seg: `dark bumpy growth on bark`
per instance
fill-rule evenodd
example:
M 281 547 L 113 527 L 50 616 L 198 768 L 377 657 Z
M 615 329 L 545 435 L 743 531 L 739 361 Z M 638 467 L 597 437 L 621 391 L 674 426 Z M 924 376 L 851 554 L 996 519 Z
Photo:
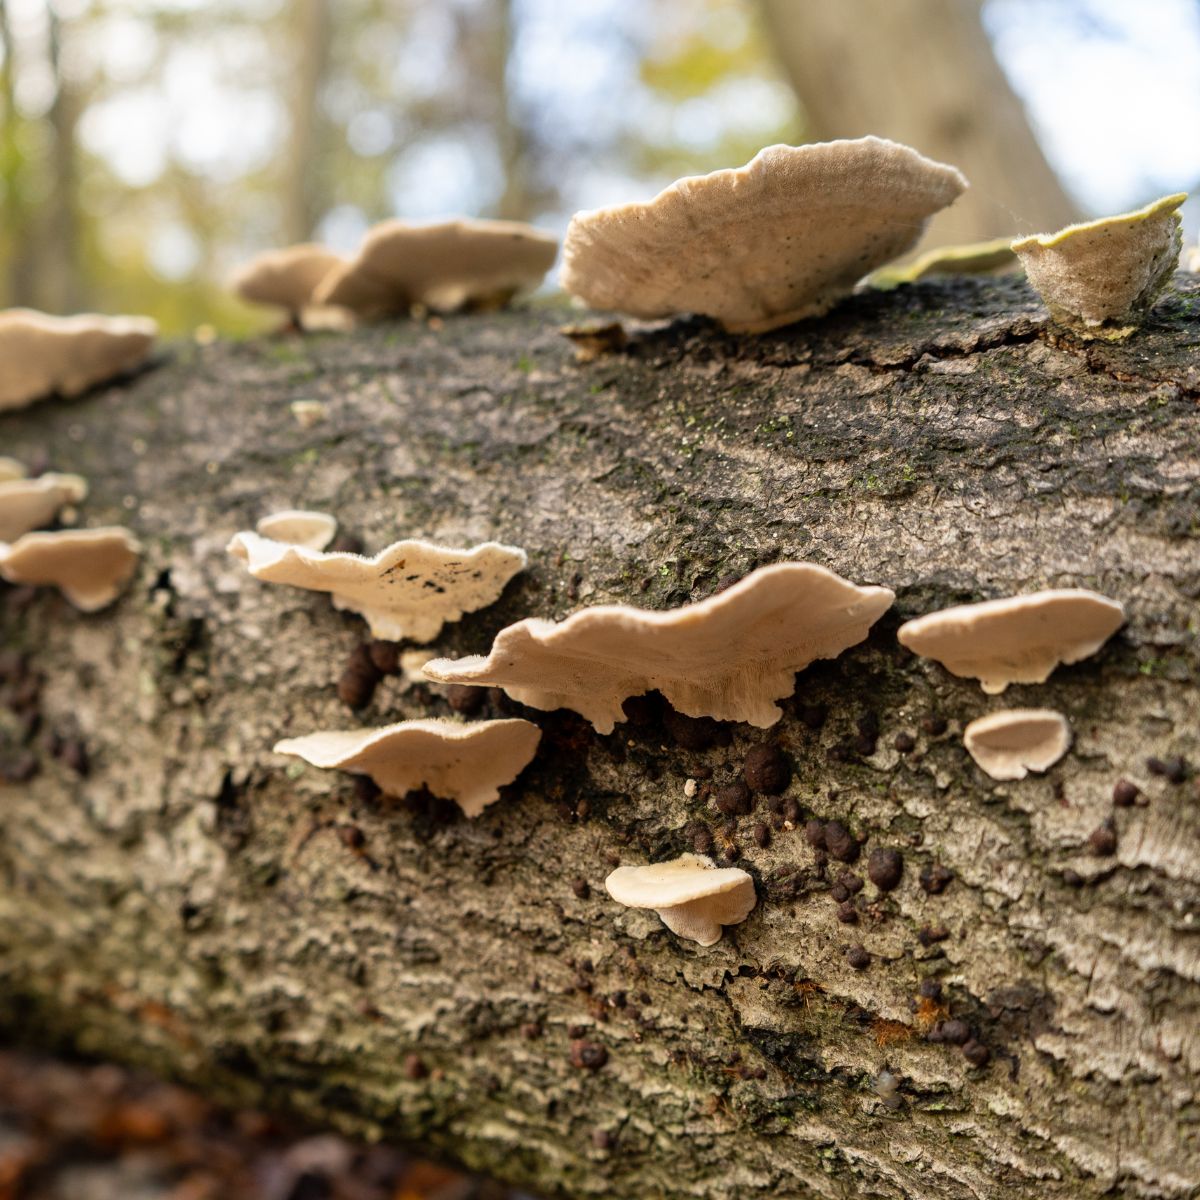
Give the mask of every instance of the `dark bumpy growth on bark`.
M 2 419 L 3 451 L 89 477 L 88 522 L 127 521 L 148 547 L 137 583 L 112 611 L 84 618 L 51 593 L 2 597 L 3 641 L 28 657 L 20 703 L 0 717 L 10 745 L 28 737 L 23 782 L 4 787 L 0 864 L 0 1020 L 13 1030 L 172 1071 L 224 1096 L 278 1105 L 354 1130 L 413 1140 L 504 1178 L 580 1196 L 1182 1197 L 1200 1187 L 1200 824 L 1197 694 L 1200 575 L 1200 285 L 1180 276 L 1181 289 L 1126 346 L 1081 345 L 1053 334 L 1026 288 L 1015 282 L 933 284 L 855 299 L 826 320 L 743 341 L 687 321 L 634 336 L 627 353 L 575 366 L 554 309 L 376 328 L 348 336 L 191 347 L 129 385 Z M 366 631 L 322 597 L 254 583 L 223 550 L 231 533 L 285 504 L 330 509 L 371 551 L 406 534 L 521 543 L 532 560 L 498 604 L 445 632 L 439 652 L 482 651 L 505 622 L 613 599 L 660 607 L 702 597 L 758 564 L 801 557 L 897 590 L 897 604 L 861 647 L 805 671 L 778 727 L 686 727 L 644 699 L 610 738 L 568 714 L 526 713 L 546 730 L 539 759 L 476 823 L 425 797 L 393 803 L 346 777 L 289 764 L 268 750 L 283 735 L 452 711 L 441 691 L 387 674 L 357 715 L 338 702 L 337 678 Z M 1062 584 L 1094 587 L 1127 603 L 1131 622 L 1099 655 L 997 700 L 897 646 L 897 623 L 937 606 Z M 653 913 L 617 908 L 601 886 L 612 865 L 674 855 L 700 845 L 752 872 L 759 906 L 708 951 L 668 934 Z M 958 739 L 963 723 L 1001 705 L 1058 707 L 1073 721 L 1075 749 L 1046 776 L 998 785 L 973 768 Z M 787 786 L 719 812 L 715 802 L 766 740 L 787 758 Z M 880 847 L 903 858 L 893 891 L 864 879 Z M 288 404 L 317 399 L 328 419 L 302 430 Z M 74 738 L 88 770 L 51 752 Z M 479 715 L 519 711 L 492 693 Z M 1090 839 L 1102 825 L 1116 835 L 1100 854 Z

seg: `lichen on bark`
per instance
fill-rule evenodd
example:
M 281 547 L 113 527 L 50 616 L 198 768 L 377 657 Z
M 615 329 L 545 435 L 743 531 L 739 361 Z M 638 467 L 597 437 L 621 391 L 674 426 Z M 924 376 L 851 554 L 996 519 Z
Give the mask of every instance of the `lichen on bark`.
M 42 678 L 37 777 L 2 789 L 6 827 L 0 847 L 0 1022 L 10 1031 L 154 1066 L 227 1097 L 283 1107 L 360 1133 L 408 1139 L 506 1179 L 574 1196 L 1190 1197 L 1200 1185 L 1200 800 L 1195 785 L 1148 771 L 1146 758 L 1200 760 L 1197 695 L 1200 576 L 1200 283 L 1179 275 L 1177 291 L 1128 344 L 1084 346 L 1056 333 L 1020 282 L 933 282 L 853 299 L 828 318 L 747 340 L 686 321 L 636 332 L 626 352 L 575 365 L 556 306 L 331 335 L 176 348 L 167 363 L 123 386 L 4 418 L 2 452 L 88 477 L 87 522 L 130 524 L 147 547 L 137 583 L 113 610 L 85 618 L 52 594 L 0 597 L 0 630 Z M 543 752 L 517 785 L 473 823 L 427 801 L 388 802 L 269 753 L 280 737 L 351 723 L 333 685 L 364 627 L 316 596 L 254 583 L 223 551 L 231 533 L 287 506 L 325 509 L 374 550 L 403 536 L 522 544 L 532 560 L 496 605 L 443 632 L 438 653 L 477 653 L 505 623 L 611 599 L 660 608 L 709 595 L 723 577 L 769 562 L 801 558 L 897 591 L 897 603 L 860 647 L 804 671 L 777 727 L 694 727 L 652 709 L 603 738 L 571 714 L 524 713 L 544 728 Z M 962 750 L 960 728 L 999 702 L 896 644 L 898 623 L 936 607 L 1048 586 L 1088 586 L 1126 603 L 1130 624 L 1096 656 L 1005 695 L 1003 704 L 1059 708 L 1075 727 L 1074 751 L 1046 775 L 1004 785 L 983 777 Z M 759 906 L 709 950 L 675 939 L 650 912 L 617 908 L 601 887 L 613 864 L 676 856 L 707 836 L 756 878 Z M 866 863 L 818 865 L 802 826 L 815 816 L 904 856 L 898 889 L 862 888 L 854 925 L 839 921 L 833 886 Z M 712 800 L 764 739 L 782 746 L 794 767 L 785 798 L 727 818 Z M 439 691 L 390 676 L 356 720 L 368 725 L 450 712 Z M 93 762 L 86 777 L 44 750 L 47 733 L 81 731 Z M 924 1036 L 938 1018 L 963 1021 L 990 1059 L 975 1067 L 956 1044 Z M 303 430 L 288 405 L 315 398 L 329 416 Z M 1114 783 L 1136 781 L 1147 804 L 1113 808 Z M 1117 851 L 1097 857 L 1088 837 L 1112 818 Z M 939 864 L 954 876 L 940 893 L 920 885 Z M 845 951 L 860 944 L 870 961 L 856 971 Z M 514 707 L 493 697 L 481 715 L 507 715 Z

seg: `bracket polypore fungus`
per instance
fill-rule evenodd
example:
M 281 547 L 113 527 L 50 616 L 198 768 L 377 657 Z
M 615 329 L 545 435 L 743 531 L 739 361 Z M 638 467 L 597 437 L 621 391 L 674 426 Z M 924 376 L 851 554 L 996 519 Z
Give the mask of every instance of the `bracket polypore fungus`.
M 135 572 L 141 551 L 140 543 L 124 527 L 102 527 L 94 529 L 28 533 L 11 545 L 0 544 L 0 577 L 11 583 L 57 586 L 70 603 L 83 612 L 96 612 L 112 603 Z
M 1052 589 L 1020 596 L 958 606 L 931 613 L 905 623 L 898 631 L 898 640 L 914 653 L 937 660 L 955 676 L 978 678 L 985 693 L 1000 694 L 1011 683 L 1043 683 L 1058 665 L 1075 663 L 1093 654 L 1126 621 L 1122 604 L 1087 589 Z
M 0 484 L 26 478 L 27 471 L 24 465 L 14 458 L 0 456 Z
M 277 742 L 274 752 L 298 757 L 317 767 L 339 769 L 369 775 L 385 793 L 398 797 L 424 786 L 436 796 L 456 802 L 468 817 L 476 817 L 499 797 L 499 788 L 513 782 L 534 757 L 542 734 L 536 725 L 518 718 L 465 724 L 442 718 L 405 721 L 381 728 L 323 732 Z
M 313 297 L 318 304 L 342 306 L 367 319 L 406 314 L 417 304 L 439 312 L 453 312 L 469 306 L 494 307 L 508 302 L 516 293 L 535 289 L 553 264 L 558 248 L 557 238 L 521 222 L 461 219 L 423 226 L 393 219 L 374 227 L 367 235 L 355 259 L 333 270 L 323 281 Z
M 1187 198 L 1186 192 L 1164 197 L 1138 210 L 1067 227 L 1054 234 L 1032 236 L 1011 243 L 1033 285 L 1055 321 L 1086 339 L 1120 340 L 1130 335 L 1161 293 L 1176 268 L 1182 247 L 1182 220 L 1177 210 Z
M 746 919 L 757 903 L 752 876 L 739 868 L 717 868 L 711 858 L 686 852 L 673 861 L 648 865 L 619 867 L 606 878 L 605 885 L 612 898 L 626 907 L 654 909 L 667 927 L 678 935 L 708 947 L 720 940 L 724 926 L 738 924 Z
M 260 519 L 256 524 L 256 532 L 262 537 L 286 544 L 300 546 L 317 551 L 323 551 L 333 540 L 337 532 L 338 522 L 332 515 L 312 510 L 282 510 Z
M 567 707 L 583 715 L 603 734 L 624 718 L 623 700 L 656 689 L 681 713 L 769 726 L 782 716 L 776 701 L 794 692 L 794 674 L 818 658 L 833 658 L 865 638 L 871 626 L 893 602 L 893 592 L 883 587 L 858 587 L 815 563 L 782 563 L 758 569 L 728 589 L 702 601 L 662 613 L 620 605 L 597 606 L 579 611 L 560 623 L 532 617 L 500 631 L 489 655 L 429 662 L 425 675 L 440 682 L 497 685 L 518 701 L 543 710 Z
M 981 242 L 937 247 L 923 254 L 905 265 L 884 267 L 872 274 L 868 282 L 876 289 L 889 289 L 907 283 L 913 283 L 929 277 L 962 274 L 978 275 L 995 273 L 1015 267 L 1018 261 L 1010 240 L 1006 237 Z
M 236 273 L 232 281 L 232 288 L 240 298 L 250 303 L 285 309 L 293 318 L 299 319 L 304 310 L 312 305 L 314 292 L 332 271 L 345 265 L 345 260 L 323 246 L 306 243 L 262 253 L 254 258 Z
M 964 745 L 974 761 L 994 780 L 1023 780 L 1029 771 L 1044 772 L 1062 758 L 1071 745 L 1071 728 L 1065 717 L 1056 711 L 1047 709 L 1019 709 L 992 713 L 971 722 L 964 731 Z
M 968 185 L 956 168 L 931 161 L 907 146 L 873 137 L 799 146 L 775 145 L 762 150 L 746 166 L 679 180 L 650 201 L 575 214 L 565 235 L 562 288 L 594 307 L 649 318 L 692 312 L 716 318 L 728 331 L 757 333 L 824 313 L 870 272 L 914 247 L 932 214 L 949 205 Z
M 0 479 L 0 543 L 15 541 L 19 537 L 48 523 L 64 505 L 81 502 L 87 495 L 87 482 L 79 475 L 48 473 L 33 479 Z
M 148 318 L 119 317 L 111 318 L 90 314 L 61 318 L 23 308 L 0 312 L 0 362 L 5 367 L 0 378 L 0 411 L 22 408 L 56 392 L 69 398 L 144 363 L 157 337 L 157 324 Z
M 526 566 L 527 556 L 520 548 L 489 542 L 467 549 L 452 549 L 417 540 L 397 542 L 370 558 L 350 553 L 327 553 L 281 542 L 250 532 L 237 533 L 228 546 L 229 552 L 246 562 L 251 575 L 261 580 L 329 593 L 336 608 L 357 612 L 365 618 L 375 639 L 427 642 L 435 638 L 445 624 L 495 602 L 511 578 Z

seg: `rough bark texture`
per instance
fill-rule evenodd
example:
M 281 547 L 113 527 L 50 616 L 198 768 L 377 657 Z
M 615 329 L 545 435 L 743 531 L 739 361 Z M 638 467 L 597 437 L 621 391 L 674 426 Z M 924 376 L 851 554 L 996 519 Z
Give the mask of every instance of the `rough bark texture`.
M 693 321 L 642 332 L 627 353 L 576 366 L 552 308 L 319 337 L 188 348 L 127 386 L 3 419 L 3 451 L 89 476 L 88 522 L 128 521 L 148 547 L 136 585 L 112 611 L 83 618 L 52 594 L 4 599 L 2 632 L 43 673 L 42 729 L 82 728 L 94 762 L 86 779 L 45 753 L 37 779 L 5 788 L 0 868 L 0 1025 L 176 1073 L 220 1095 L 288 1108 L 357 1131 L 412 1140 L 503 1178 L 571 1196 L 1192 1197 L 1200 1185 L 1200 811 L 1195 785 L 1150 774 L 1146 757 L 1200 759 L 1197 694 L 1200 575 L 1200 280 L 1186 276 L 1126 346 L 1083 346 L 1056 335 L 1022 283 L 934 283 L 853 299 L 826 320 L 740 341 Z M 783 721 L 766 733 L 734 725 L 701 750 L 675 722 L 627 725 L 602 738 L 569 714 L 530 714 L 546 731 L 540 759 L 475 823 L 438 804 L 363 799 L 347 777 L 298 767 L 268 751 L 279 736 L 450 711 L 438 692 L 390 677 L 357 719 L 338 704 L 333 683 L 364 628 L 316 595 L 255 583 L 223 551 L 229 536 L 276 506 L 330 509 L 372 549 L 405 534 L 519 542 L 533 561 L 496 606 L 447 631 L 438 649 L 480 651 L 505 622 L 616 598 L 658 608 L 710 594 L 722 577 L 775 559 L 804 558 L 897 590 L 897 604 L 862 646 L 803 673 Z M 898 647 L 897 623 L 934 607 L 1047 586 L 1092 586 L 1127 603 L 1131 621 L 1097 656 L 997 699 Z M 699 822 L 756 877 L 755 913 L 708 951 L 675 938 L 652 913 L 617 908 L 601 884 L 610 867 L 689 850 Z M 957 736 L 966 720 L 1003 705 L 1059 707 L 1075 726 L 1074 751 L 1045 777 L 998 785 L 973 768 Z M 808 816 L 843 820 L 873 848 L 901 850 L 904 878 L 887 896 L 866 884 L 856 925 L 839 923 L 831 888 L 846 866 L 819 868 L 802 830 Z M 773 829 L 767 800 L 727 833 L 706 792 L 736 776 L 749 745 L 778 742 L 793 761 L 797 828 Z M 917 998 L 925 979 L 991 1055 L 983 1067 L 925 1035 L 939 1002 Z M 295 399 L 323 400 L 329 419 L 303 431 L 288 412 Z M 1149 804 L 1113 809 L 1114 782 L 1137 781 Z M 1113 817 L 1116 853 L 1090 853 L 1088 836 Z M 940 895 L 918 883 L 934 863 L 955 873 Z M 845 949 L 860 942 L 871 962 L 852 970 Z

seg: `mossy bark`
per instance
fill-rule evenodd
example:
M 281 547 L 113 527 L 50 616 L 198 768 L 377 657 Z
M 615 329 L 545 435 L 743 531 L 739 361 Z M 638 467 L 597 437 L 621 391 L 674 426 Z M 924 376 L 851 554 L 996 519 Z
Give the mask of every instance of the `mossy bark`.
M 554 308 L 180 349 L 128 385 L 0 420 L 3 452 L 86 475 L 85 522 L 130 524 L 147 551 L 134 587 L 109 612 L 83 617 L 54 594 L 9 590 L 0 605 L 4 643 L 26 651 L 42 679 L 40 775 L 0 790 L 0 1020 L 10 1030 L 179 1075 L 222 1097 L 286 1108 L 357 1132 L 408 1140 L 545 1193 L 607 1197 L 1192 1197 L 1200 1187 L 1200 796 L 1149 771 L 1146 758 L 1200 760 L 1200 281 L 1182 275 L 1145 330 L 1121 346 L 1081 345 L 1055 333 L 1022 283 L 917 285 L 850 301 L 830 317 L 751 340 L 685 321 L 636 334 L 627 352 L 576 365 Z M 283 505 L 323 508 L 374 549 L 407 534 L 460 542 L 496 538 L 526 546 L 532 562 L 499 603 L 444 632 L 438 651 L 484 650 L 502 625 L 529 614 L 555 616 L 608 599 L 662 608 L 710 594 L 722 577 L 784 558 L 889 586 L 898 602 L 863 644 L 800 675 L 784 719 L 768 732 L 729 726 L 702 750 L 670 723 L 618 727 L 608 738 L 568 714 L 528 714 L 546 731 L 537 762 L 474 823 L 430 802 L 366 799 L 347 777 L 289 765 L 269 748 L 278 737 L 449 711 L 442 694 L 389 677 L 355 716 L 339 704 L 333 683 L 365 628 L 318 596 L 250 581 L 224 550 L 230 534 Z M 1094 657 L 998 699 L 903 650 L 894 637 L 903 619 L 949 604 L 1053 586 L 1087 586 L 1124 601 L 1129 624 Z M 615 865 L 690 850 L 699 823 L 757 879 L 758 908 L 710 950 L 677 939 L 651 914 L 616 907 L 602 888 Z M 1049 706 L 1068 714 L 1076 733 L 1072 753 L 1050 773 L 999 785 L 964 754 L 960 728 L 975 715 L 1004 706 Z M 731 831 L 706 794 L 739 772 L 747 747 L 777 742 L 794 763 L 789 825 L 764 800 Z M 856 925 L 839 922 L 829 891 L 880 846 L 905 859 L 896 891 L 863 888 Z M 838 818 L 864 838 L 864 860 L 821 870 L 803 821 Z M 978 1066 L 924 1033 L 939 1016 L 965 1021 L 991 1058 Z M 79 728 L 93 760 L 85 777 L 45 750 L 50 733 Z M 1113 809 L 1118 779 L 1136 781 L 1148 803 Z M 941 894 L 921 886 L 921 870 L 941 863 L 955 875 Z M 310 429 L 289 405 L 320 400 L 328 416 Z M 1091 853 L 1089 835 L 1112 819 L 1117 847 Z M 871 961 L 853 970 L 845 950 L 862 944 Z

